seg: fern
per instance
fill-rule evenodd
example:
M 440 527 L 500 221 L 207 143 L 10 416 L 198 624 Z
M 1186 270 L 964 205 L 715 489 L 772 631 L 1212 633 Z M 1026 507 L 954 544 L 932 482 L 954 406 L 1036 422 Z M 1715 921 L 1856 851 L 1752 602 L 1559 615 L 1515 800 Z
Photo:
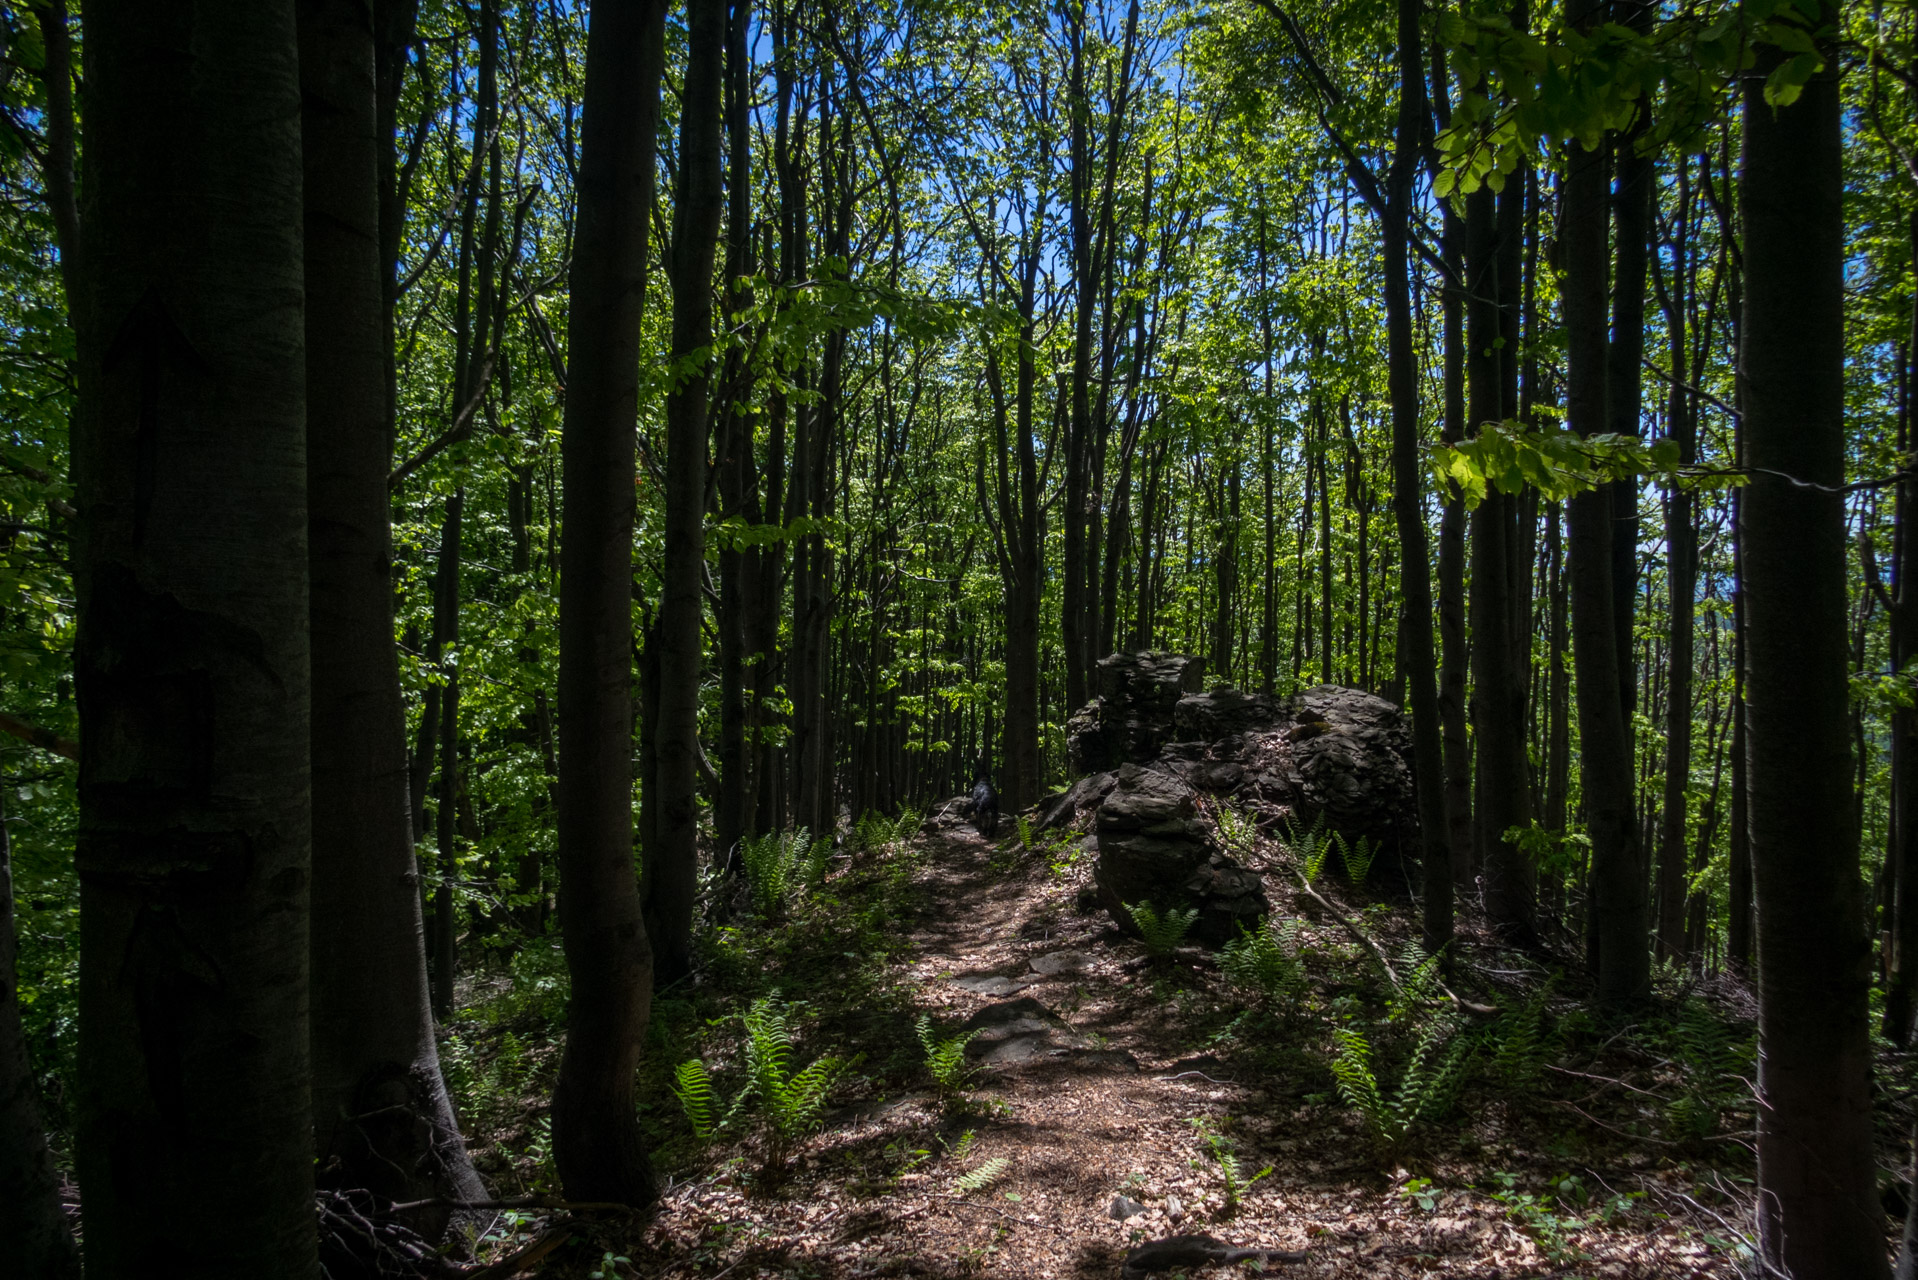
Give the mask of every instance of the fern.
M 927 1068 L 941 1094 L 950 1096 L 962 1090 L 969 1072 L 965 1059 L 965 1051 L 970 1042 L 979 1034 L 978 1030 L 952 1037 L 940 1037 L 935 1032 L 929 1015 L 921 1014 L 915 1025 L 916 1033 L 926 1055 Z
M 746 1033 L 747 1088 L 741 1099 L 756 1098 L 765 1124 L 770 1165 L 783 1164 L 785 1152 L 816 1125 L 829 1092 L 843 1066 L 837 1058 L 823 1056 L 798 1073 L 790 1070 L 791 1034 L 786 1007 L 773 995 L 756 1000 L 742 1018 Z
M 1215 811 L 1215 821 L 1221 843 L 1234 852 L 1244 857 L 1254 852 L 1258 832 L 1255 820 L 1241 808 L 1222 802 Z
M 1699 1003 L 1689 1000 L 1681 1009 L 1672 1033 L 1672 1055 L 1684 1073 L 1680 1097 L 1667 1105 L 1667 1120 L 1684 1135 L 1698 1139 L 1709 1135 L 1718 1127 L 1721 1112 L 1746 1101 L 1742 1073 L 1749 1069 L 1750 1040 L 1738 1041 L 1729 1028 Z
M 1399 956 L 1400 988 L 1387 1000 L 1389 1023 L 1395 1027 L 1403 1027 L 1417 1017 L 1440 995 L 1439 955 L 1427 953 L 1415 939 L 1406 943 Z
M 1294 827 L 1288 842 L 1290 849 L 1300 862 L 1307 883 L 1315 883 L 1322 873 L 1331 843 L 1326 834 L 1322 816 L 1303 832 Z
M 924 821 L 924 815 L 918 810 L 910 808 L 903 808 L 892 826 L 892 838 L 894 843 L 902 845 L 919 833 Z
M 1162 914 L 1155 911 L 1148 900 L 1135 904 L 1128 904 L 1127 910 L 1140 932 L 1148 953 L 1155 957 L 1162 957 L 1170 954 L 1184 938 L 1196 921 L 1199 914 L 1195 908 L 1180 909 L 1172 907 Z
M 1252 991 L 1269 1000 L 1278 1001 L 1296 996 L 1304 981 L 1303 968 L 1295 954 L 1296 939 L 1299 926 L 1297 921 L 1287 921 L 1277 926 L 1268 925 L 1253 931 L 1240 925 L 1240 937 L 1226 945 L 1219 957 L 1221 971 L 1231 985 Z
M 703 1062 L 698 1059 L 691 1059 L 679 1064 L 675 1069 L 672 1090 L 679 1101 L 696 1137 L 703 1140 L 711 1136 L 715 1127 L 714 1106 L 715 1102 L 711 1079 Z
M 1223 1187 L 1226 1213 L 1236 1211 L 1244 1194 L 1252 1186 L 1273 1172 L 1273 1166 L 1269 1165 L 1248 1177 L 1232 1140 L 1214 1131 L 1202 1117 L 1189 1121 L 1206 1145 L 1208 1154 L 1218 1167 Z
M 1009 1171 L 1010 1163 L 1005 1157 L 995 1157 L 984 1162 L 976 1168 L 957 1178 L 954 1185 L 963 1193 L 970 1193 L 984 1190 L 1002 1177 Z
M 1418 1122 L 1435 1117 L 1451 1104 L 1463 1082 L 1471 1044 L 1469 1037 L 1457 1035 L 1448 1019 L 1435 1019 L 1420 1037 L 1402 1075 L 1398 1088 L 1388 1095 L 1372 1065 L 1372 1045 L 1360 1031 L 1347 1027 L 1334 1029 L 1339 1048 L 1331 1068 L 1341 1096 L 1364 1119 L 1369 1130 L 1389 1148 L 1398 1146 Z
M 949 1155 L 954 1161 L 962 1161 L 966 1159 L 976 1138 L 976 1130 L 968 1129 L 962 1132 L 959 1138 L 950 1148 Z
M 822 838 L 811 843 L 807 848 L 804 859 L 804 873 L 803 882 L 809 887 L 817 886 L 826 880 L 834 852 L 831 838 Z
M 1546 1007 L 1556 979 L 1550 980 L 1522 1005 L 1502 1017 L 1494 1033 L 1495 1044 L 1489 1065 L 1492 1075 L 1509 1088 L 1524 1089 L 1535 1081 L 1550 1054 L 1550 1036 L 1545 1024 Z
M 1020 849 L 1025 852 L 1031 852 L 1036 848 L 1035 833 L 1032 823 L 1024 814 L 1015 815 L 1015 819 Z
M 1355 841 L 1348 843 L 1341 834 L 1335 833 L 1333 837 L 1349 882 L 1355 888 L 1363 888 L 1378 848 L 1369 837 L 1361 836 Z

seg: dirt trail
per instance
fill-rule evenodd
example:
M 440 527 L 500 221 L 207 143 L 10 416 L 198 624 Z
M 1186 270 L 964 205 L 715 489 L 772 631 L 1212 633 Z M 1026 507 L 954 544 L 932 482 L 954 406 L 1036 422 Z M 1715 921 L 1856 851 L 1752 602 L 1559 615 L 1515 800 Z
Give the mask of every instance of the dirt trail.
M 1203 959 L 1153 964 L 1100 913 L 1075 909 L 1091 860 L 1060 870 L 1036 855 L 1015 855 L 1016 836 L 990 844 L 967 828 L 948 825 L 916 841 L 922 905 L 896 978 L 948 1036 L 970 1027 L 977 1070 L 965 1105 L 943 1105 L 920 1072 L 912 1092 L 867 1100 L 839 1114 L 808 1144 L 790 1180 L 776 1191 L 755 1193 L 741 1165 L 673 1187 L 633 1261 L 641 1275 L 834 1277 L 897 1276 L 1117 1277 L 1129 1245 L 1181 1233 L 1204 1231 L 1232 1245 L 1308 1251 L 1306 1261 L 1281 1268 L 1296 1276 L 1729 1276 L 1701 1245 L 1653 1232 L 1570 1267 L 1550 1258 L 1491 1201 L 1466 1191 L 1444 1192 L 1429 1208 L 1416 1205 L 1362 1142 L 1357 1121 L 1329 1096 L 1323 1075 L 1306 1083 L 1219 1030 L 1232 1022 L 1235 998 Z M 1206 1131 L 1225 1137 L 1247 1177 L 1272 1166 L 1233 1209 Z M 967 1191 L 960 1180 L 1004 1162 L 991 1184 Z M 911 1035 L 897 1014 L 878 1022 L 882 1035 Z

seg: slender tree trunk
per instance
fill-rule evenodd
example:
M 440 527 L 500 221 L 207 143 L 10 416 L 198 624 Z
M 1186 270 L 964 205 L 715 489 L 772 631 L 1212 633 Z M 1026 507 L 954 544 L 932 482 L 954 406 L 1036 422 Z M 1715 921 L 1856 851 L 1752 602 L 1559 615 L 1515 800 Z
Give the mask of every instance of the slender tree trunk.
M 1867 992 L 1870 960 L 1858 867 L 1858 834 L 1851 819 L 1845 506 L 1835 489 L 1844 479 L 1844 403 L 1842 144 L 1836 53 L 1824 50 L 1826 67 L 1791 105 L 1775 109 L 1763 99 L 1764 78 L 1780 52 L 1767 47 L 1742 87 L 1744 144 L 1739 196 L 1744 229 L 1745 305 L 1741 351 L 1745 440 L 1754 474 L 1741 511 L 1747 605 L 1749 822 L 1758 913 L 1760 1040 L 1758 1091 L 1759 1247 L 1765 1261 L 1801 1280 L 1885 1277 L 1884 1216 L 1875 1193 Z M 1826 4 L 1814 26 L 1836 21 L 1836 9 Z M 1801 488 L 1777 477 L 1781 474 L 1828 488 Z
M 100 2 L 87 7 L 86 282 L 74 475 L 83 518 L 76 558 L 79 627 L 74 658 L 82 740 L 76 860 L 82 900 L 79 1165 L 89 1275 L 106 1278 L 168 1272 L 207 1279 L 316 1274 L 308 1023 L 308 895 L 311 844 L 299 58 L 292 0 Z M 180 1208 L 188 1198 L 220 1205 L 220 1230 Z
M 436 878 L 431 925 L 433 1015 L 443 1024 L 452 1020 L 457 972 L 457 956 L 453 885 L 457 875 L 459 768 L 458 712 L 459 704 L 459 673 L 457 667 L 442 667 L 443 682 L 437 702 L 439 758 L 435 812 Z M 447 500 L 440 553 L 434 623 L 437 652 L 448 646 L 457 649 L 459 638 L 464 489 L 457 487 Z
M 1697 541 L 1694 494 L 1684 489 L 1674 489 L 1667 498 L 1665 538 L 1667 547 L 1668 683 L 1666 702 L 1666 754 L 1657 874 L 1657 933 L 1660 956 L 1675 961 L 1685 958 L 1688 800 L 1692 758 L 1693 680 Z M 1674 268 L 1666 298 L 1669 360 L 1674 376 L 1667 403 L 1667 433 L 1678 445 L 1683 464 L 1695 462 L 1696 442 L 1690 400 L 1679 383 L 1687 362 L 1686 320 L 1688 177 L 1681 167 L 1679 178 L 1679 225 L 1674 241 Z
M 1477 845 L 1487 912 L 1495 928 L 1512 941 L 1528 942 L 1535 938 L 1535 885 L 1529 860 L 1504 833 L 1525 823 L 1529 808 L 1523 713 L 1525 692 L 1516 655 L 1511 563 L 1516 539 L 1515 498 L 1493 491 L 1474 513 L 1471 550 L 1472 680 L 1471 704 L 1476 732 L 1477 763 L 1475 800 Z M 1468 197 L 1466 235 L 1468 353 L 1466 362 L 1470 420 L 1475 426 L 1504 420 L 1508 405 L 1500 358 L 1501 342 L 1515 344 L 1498 301 L 1502 298 L 1499 211 L 1488 189 Z
M 442 1081 L 429 1001 L 408 785 L 405 715 L 394 636 L 388 473 L 393 461 L 385 334 L 385 271 L 380 256 L 380 174 L 373 18 L 364 5 L 337 0 L 301 0 L 298 8 L 303 97 L 305 316 L 308 526 L 312 647 L 312 1052 L 314 1128 L 322 1180 L 399 1200 L 484 1198 Z M 413 1225 L 434 1236 L 447 1215 L 438 1210 Z
M 719 552 L 720 604 L 716 617 L 720 644 L 720 791 L 715 809 L 716 855 L 729 872 L 737 867 L 737 844 L 745 832 L 750 760 L 746 739 L 748 717 L 745 702 L 748 603 L 753 593 L 748 582 L 756 563 L 730 538 Z M 750 0 L 733 0 L 727 28 L 725 110 L 728 134 L 726 295 L 730 312 L 740 303 L 732 284 L 748 273 L 751 244 L 749 53 Z M 725 407 L 717 465 L 721 519 L 746 520 L 753 440 L 752 419 L 738 400 Z M 740 355 L 732 352 L 727 363 L 729 385 L 741 384 Z
M 687 371 L 666 398 L 667 442 L 662 600 L 659 626 L 661 704 L 658 731 L 658 850 L 648 854 L 649 902 L 658 980 L 667 983 L 691 971 L 698 831 L 699 695 L 702 648 L 705 489 L 708 462 L 707 409 L 712 375 L 704 363 Z M 727 23 L 727 0 L 689 0 L 689 53 L 683 92 L 671 267 L 673 298 L 673 360 L 686 362 L 711 345 L 713 267 L 722 211 L 722 73 Z
M 1406 609 L 1398 640 L 1400 665 L 1411 685 L 1415 774 L 1421 841 L 1424 947 L 1433 955 L 1449 944 L 1453 934 L 1453 889 L 1441 748 L 1443 740 L 1433 629 L 1433 602 L 1420 460 L 1417 350 L 1412 317 L 1409 248 L 1411 192 L 1417 159 L 1418 129 L 1425 112 L 1422 71 L 1419 0 L 1399 0 L 1397 7 L 1397 49 L 1400 79 L 1395 159 L 1386 181 L 1386 207 L 1383 218 L 1384 278 L 1392 433 L 1393 511 L 1401 548 L 1400 590 Z
M 1629 729 L 1619 690 L 1621 671 L 1614 624 L 1612 497 L 1603 486 L 1572 498 L 1568 505 L 1571 622 L 1576 675 L 1581 769 L 1587 827 L 1591 840 L 1592 938 L 1595 954 L 1587 958 L 1597 976 L 1600 1003 L 1636 1001 L 1650 991 L 1645 879 L 1634 815 L 1635 797 Z M 1567 340 L 1567 418 L 1571 430 L 1589 436 L 1606 427 L 1606 352 L 1607 234 L 1604 152 L 1574 145 L 1568 152 L 1560 240 L 1566 274 L 1561 293 Z
M 578 219 L 571 286 L 571 340 L 562 445 L 565 511 L 560 553 L 559 804 L 560 923 L 571 981 L 565 1044 L 552 1110 L 555 1161 L 568 1198 L 647 1205 L 658 1192 L 635 1109 L 634 1078 L 650 1013 L 654 970 L 633 859 L 632 669 L 633 633 L 632 559 L 640 341 L 664 45 L 664 4 L 659 0 L 604 0 L 594 8 L 588 39 Z
M 1442 645 L 1438 698 L 1443 739 L 1448 842 L 1455 885 L 1470 892 L 1476 878 L 1477 860 L 1473 842 L 1471 745 L 1468 733 L 1467 690 L 1469 651 L 1465 617 L 1466 512 L 1463 499 L 1455 496 L 1444 501 L 1439 532 L 1437 616 Z M 1444 286 L 1441 302 L 1443 338 L 1443 440 L 1452 445 L 1464 440 L 1466 429 L 1463 307 L 1460 285 L 1449 280 Z M 1456 281 L 1463 279 L 1463 223 L 1448 203 L 1443 211 L 1442 254 Z

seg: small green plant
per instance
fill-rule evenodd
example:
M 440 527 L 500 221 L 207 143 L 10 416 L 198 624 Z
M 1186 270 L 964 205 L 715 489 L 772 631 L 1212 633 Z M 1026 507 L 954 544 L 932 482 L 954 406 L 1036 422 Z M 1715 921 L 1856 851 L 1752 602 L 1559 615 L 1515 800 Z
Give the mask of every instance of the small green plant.
M 1505 1206 L 1508 1214 L 1533 1240 L 1546 1259 L 1554 1264 L 1577 1263 L 1589 1257 L 1570 1237 L 1571 1233 L 1598 1223 L 1611 1215 L 1609 1210 L 1587 1217 L 1564 1211 L 1567 1201 L 1582 1204 L 1590 1197 L 1577 1175 L 1568 1175 L 1555 1183 L 1555 1192 L 1540 1194 L 1517 1190 L 1517 1175 L 1501 1170 L 1491 1176 L 1500 1189 L 1492 1193 L 1492 1198 Z
M 1221 971 L 1231 984 L 1275 1002 L 1295 998 L 1304 983 L 1304 970 L 1295 952 L 1299 921 L 1289 920 L 1275 925 L 1269 923 L 1255 930 L 1240 924 L 1240 936 L 1222 949 L 1219 959 Z
M 971 1193 L 984 1190 L 1005 1175 L 1010 1170 L 1010 1163 L 1005 1157 L 995 1157 L 984 1162 L 974 1169 L 955 1179 L 954 1186 L 963 1193 Z
M 922 1013 L 915 1025 L 917 1036 L 925 1052 L 927 1067 L 941 1095 L 951 1096 L 961 1092 L 970 1073 L 965 1058 L 965 1051 L 970 1041 L 979 1034 L 978 1030 L 950 1037 L 941 1037 L 936 1033 L 929 1015 Z
M 1037 847 L 1035 828 L 1027 816 L 1019 813 L 1015 818 L 1016 828 L 1019 846 L 1022 851 L 1031 852 Z
M 1214 816 L 1220 842 L 1230 851 L 1240 856 L 1248 856 L 1255 851 L 1258 833 L 1257 825 L 1253 817 L 1241 808 L 1227 803 L 1220 803 L 1215 810 Z
M 590 1280 L 615 1280 L 619 1275 L 618 1264 L 630 1264 L 632 1259 L 623 1255 L 616 1255 L 609 1250 L 604 1252 L 598 1268 L 589 1272 Z
M 1139 930 L 1148 953 L 1155 958 L 1169 955 L 1183 940 L 1197 919 L 1198 913 L 1195 908 L 1170 908 L 1162 914 L 1154 910 L 1149 900 L 1134 904 L 1127 904 L 1127 910 Z
M 1471 1046 L 1470 1038 L 1456 1034 L 1453 1024 L 1446 1018 L 1436 1018 L 1424 1029 L 1403 1072 L 1397 1089 L 1388 1096 L 1372 1064 L 1372 1045 L 1363 1033 L 1349 1026 L 1334 1029 L 1339 1046 L 1331 1068 L 1341 1096 L 1361 1116 L 1374 1136 L 1389 1149 L 1399 1146 L 1419 1121 L 1437 1116 L 1452 1103 L 1462 1082 Z
M 696 1136 L 704 1141 L 712 1135 L 718 1122 L 711 1078 L 703 1062 L 698 1059 L 691 1059 L 677 1065 L 672 1088 Z
M 1229 1213 L 1237 1210 L 1243 1196 L 1253 1185 L 1273 1172 L 1273 1166 L 1269 1165 L 1248 1177 L 1236 1150 L 1234 1141 L 1215 1131 L 1204 1118 L 1195 1118 L 1188 1121 L 1205 1145 L 1207 1153 L 1219 1169 L 1224 1195 L 1224 1209 Z
M 976 1137 L 976 1131 L 972 1129 L 966 1129 L 950 1147 L 948 1153 L 951 1159 L 955 1161 L 964 1161 L 968 1156 Z
M 1399 1190 L 1400 1197 L 1416 1205 L 1422 1212 L 1429 1213 L 1434 1212 L 1438 1204 L 1440 1192 L 1431 1179 L 1423 1178 L 1411 1178 Z

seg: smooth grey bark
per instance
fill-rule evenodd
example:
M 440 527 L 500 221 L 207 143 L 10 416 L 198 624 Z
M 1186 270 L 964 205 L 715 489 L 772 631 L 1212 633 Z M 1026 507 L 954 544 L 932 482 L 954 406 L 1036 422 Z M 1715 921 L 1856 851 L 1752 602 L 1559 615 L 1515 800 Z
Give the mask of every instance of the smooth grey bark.
M 88 263 L 74 457 L 78 499 L 76 682 L 82 739 L 76 860 L 82 904 L 78 1160 L 89 1277 L 308 1278 L 317 1272 L 308 1031 L 310 788 L 300 86 L 293 0 L 103 0 L 88 6 L 84 232 Z M 218 1204 L 218 1230 L 182 1204 Z
M 1758 1175 L 1759 1250 L 1765 1262 L 1801 1280 L 1884 1277 L 1888 1272 L 1884 1216 L 1876 1195 L 1867 992 L 1870 964 L 1851 795 L 1845 498 L 1845 370 L 1841 112 L 1835 51 L 1795 103 L 1777 109 L 1763 99 L 1764 79 L 1781 54 L 1768 46 L 1742 84 L 1744 137 L 1738 198 L 1744 229 L 1743 420 L 1748 461 L 1755 473 L 1741 510 L 1746 607 L 1748 799 L 1759 974 Z M 1827 3 L 1812 26 L 1820 29 L 1838 18 Z
M 298 13 L 302 85 L 308 522 L 312 656 L 312 1009 L 313 1111 L 320 1180 L 333 1186 L 366 1187 L 391 1200 L 484 1198 L 442 1081 L 429 1002 L 410 804 L 404 709 L 394 637 L 388 480 L 393 440 L 387 382 L 373 13 L 355 0 L 299 0 Z M 412 1225 L 434 1236 L 447 1220 L 445 1211 L 430 1211 Z

